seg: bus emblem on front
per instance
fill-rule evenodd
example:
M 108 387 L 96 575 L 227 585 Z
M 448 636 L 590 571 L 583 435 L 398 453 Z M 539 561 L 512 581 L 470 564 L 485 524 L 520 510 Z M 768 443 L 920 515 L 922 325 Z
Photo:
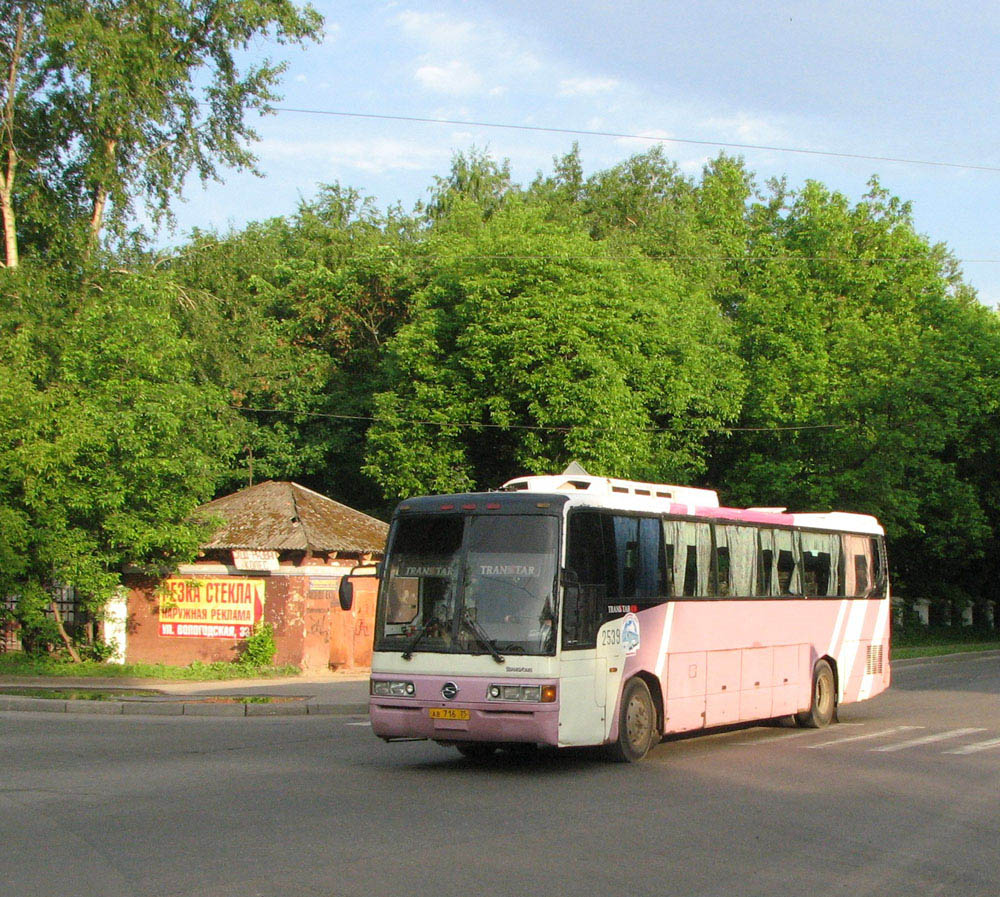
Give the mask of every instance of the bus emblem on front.
M 444 684 L 441 689 L 441 693 L 444 698 L 448 700 L 452 700 L 457 696 L 459 689 L 455 683 L 449 681 Z

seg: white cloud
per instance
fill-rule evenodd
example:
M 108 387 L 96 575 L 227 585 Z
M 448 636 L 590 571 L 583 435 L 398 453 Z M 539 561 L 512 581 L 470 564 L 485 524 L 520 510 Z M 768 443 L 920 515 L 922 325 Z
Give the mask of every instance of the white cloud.
M 482 80 L 475 70 L 466 62 L 455 59 L 443 65 L 423 65 L 416 70 L 415 77 L 419 84 L 426 89 L 434 91 L 457 95 L 465 95 L 476 92 L 482 84 Z
M 713 133 L 727 135 L 728 140 L 734 142 L 773 145 L 791 140 L 784 129 L 775 122 L 741 113 L 729 116 L 703 119 L 692 127 L 698 134 Z
M 531 91 L 532 85 L 525 82 L 544 70 L 543 63 L 510 34 L 493 24 L 452 18 L 440 13 L 428 13 L 409 10 L 396 15 L 395 20 L 404 36 L 417 51 L 414 71 L 417 82 L 424 89 L 457 96 L 465 96 L 480 93 L 488 98 L 509 95 L 518 83 Z
M 614 91 L 619 85 L 617 79 L 593 77 L 577 77 L 575 78 L 567 78 L 560 81 L 558 94 L 563 97 L 584 96 L 593 96 Z
M 324 45 L 330 45 L 336 43 L 339 39 L 342 32 L 342 26 L 334 22 L 325 22 L 323 29 L 323 39 L 322 41 Z
M 390 138 L 334 140 L 300 140 L 281 138 L 265 138 L 257 147 L 262 160 L 306 166 L 319 177 L 338 175 L 338 169 L 347 169 L 380 175 L 392 171 L 422 171 L 441 168 L 449 159 L 449 152 L 439 145 L 430 145 Z
M 400 14 L 397 19 L 406 34 L 413 39 L 429 48 L 446 49 L 453 52 L 470 43 L 475 36 L 475 27 L 471 22 L 453 20 L 440 13 L 423 13 L 407 11 Z

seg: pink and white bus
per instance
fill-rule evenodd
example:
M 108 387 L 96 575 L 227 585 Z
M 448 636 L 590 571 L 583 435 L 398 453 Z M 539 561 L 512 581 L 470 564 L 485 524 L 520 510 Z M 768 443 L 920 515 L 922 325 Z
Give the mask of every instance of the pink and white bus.
M 873 517 L 847 513 L 790 514 L 779 508 L 725 509 L 713 491 L 570 474 L 512 479 L 497 492 L 413 498 L 400 504 L 393 517 L 377 606 L 369 714 L 374 734 L 386 740 L 430 739 L 473 757 L 505 747 L 605 745 L 618 760 L 638 761 L 666 734 L 791 715 L 802 726 L 823 727 L 836 718 L 837 705 L 866 699 L 888 688 L 890 605 L 883 529 Z

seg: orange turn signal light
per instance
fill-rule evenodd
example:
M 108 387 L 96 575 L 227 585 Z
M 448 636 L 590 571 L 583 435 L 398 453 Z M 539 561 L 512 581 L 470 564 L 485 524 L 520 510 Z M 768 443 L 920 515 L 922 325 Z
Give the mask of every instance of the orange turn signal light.
M 544 685 L 541 689 L 541 702 L 546 703 L 551 703 L 556 701 L 557 690 L 555 685 Z

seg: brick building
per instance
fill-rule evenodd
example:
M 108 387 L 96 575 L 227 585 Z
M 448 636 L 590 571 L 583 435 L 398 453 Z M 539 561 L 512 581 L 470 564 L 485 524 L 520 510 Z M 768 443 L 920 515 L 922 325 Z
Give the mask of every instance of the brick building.
M 346 613 L 340 609 L 337 593 L 341 577 L 359 564 L 382 560 L 388 525 L 294 483 L 268 481 L 203 505 L 197 515 L 220 525 L 210 540 L 203 545 L 196 563 L 182 566 L 168 578 L 155 581 L 134 579 L 128 582 L 124 659 L 128 662 L 160 662 L 178 664 L 232 660 L 255 623 L 264 621 L 273 625 L 277 645 L 276 664 L 293 664 L 308 670 L 362 667 L 370 665 L 376 584 L 374 578 L 356 579 L 354 608 Z

